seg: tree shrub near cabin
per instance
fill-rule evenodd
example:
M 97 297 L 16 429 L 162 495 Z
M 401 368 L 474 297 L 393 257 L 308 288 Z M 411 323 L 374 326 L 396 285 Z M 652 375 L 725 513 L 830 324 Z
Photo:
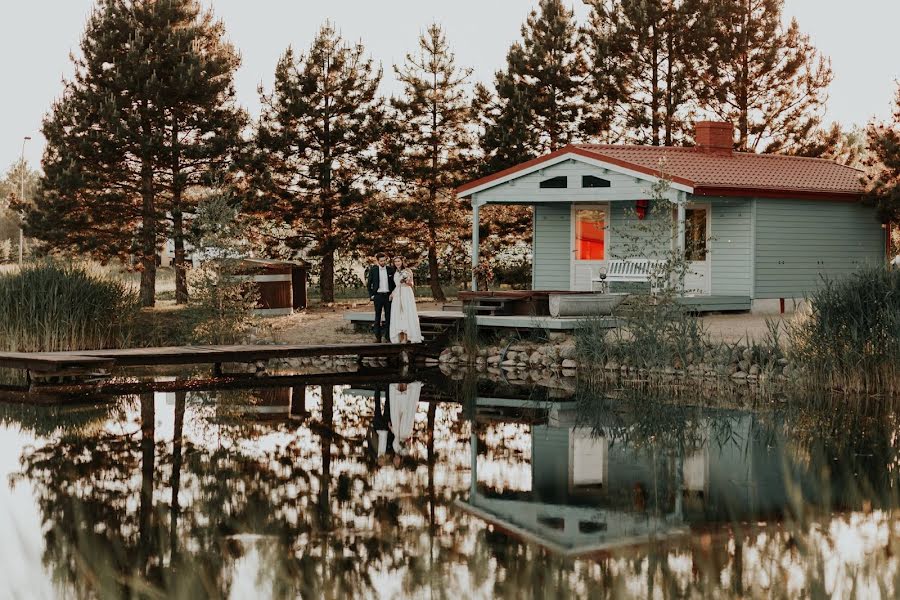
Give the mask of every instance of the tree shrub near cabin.
M 900 271 L 879 267 L 871 267 L 838 281 L 826 280 L 810 299 L 810 316 L 790 328 L 791 351 L 794 359 L 814 376 L 833 386 L 861 391 L 898 391 L 900 379 Z
M 45 262 L 16 271 L 0 275 L 0 348 L 4 351 L 60 351 L 110 348 L 125 346 L 132 335 L 134 321 L 139 309 L 139 300 L 135 291 L 125 283 L 93 273 L 84 267 Z

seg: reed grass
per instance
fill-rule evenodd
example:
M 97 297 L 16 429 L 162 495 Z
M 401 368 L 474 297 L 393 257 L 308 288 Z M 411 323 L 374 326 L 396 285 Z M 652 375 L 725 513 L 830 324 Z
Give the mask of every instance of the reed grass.
M 838 281 L 828 280 L 811 296 L 808 317 L 788 326 L 791 359 L 805 369 L 811 377 L 827 386 L 858 392 L 900 392 L 900 271 L 881 267 L 869 267 Z
M 701 321 L 688 313 L 683 307 L 673 302 L 654 302 L 644 296 L 640 302 L 635 302 L 616 315 L 621 320 L 621 326 L 610 330 L 606 318 L 585 318 L 574 335 L 580 359 L 594 365 L 602 366 L 612 362 L 622 366 L 641 368 L 672 367 L 680 368 L 684 365 L 704 361 L 709 353 L 720 350 L 709 342 L 707 333 Z
M 55 262 L 43 262 L 0 274 L 0 348 L 5 351 L 59 351 L 109 348 L 127 345 L 132 333 L 133 323 L 139 309 L 138 297 L 134 289 L 121 281 L 107 277 L 80 265 L 66 265 Z

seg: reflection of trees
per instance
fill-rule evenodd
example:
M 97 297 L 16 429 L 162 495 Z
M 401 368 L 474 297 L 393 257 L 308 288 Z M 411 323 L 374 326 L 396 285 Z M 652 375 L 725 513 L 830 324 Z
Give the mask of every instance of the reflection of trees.
M 218 415 L 221 444 L 194 443 L 184 437 L 185 395 L 176 395 L 174 436 L 172 442 L 155 442 L 153 395 L 140 396 L 140 429 L 128 435 L 64 435 L 24 454 L 21 478 L 29 479 L 36 493 L 46 535 L 45 564 L 51 569 L 55 582 L 78 597 L 158 593 L 178 597 L 225 596 L 230 588 L 233 562 L 251 548 L 263 547 L 263 571 L 274 583 L 278 596 L 346 597 L 372 595 L 374 572 L 401 578 L 411 591 L 441 586 L 430 574 L 450 559 L 454 565 L 467 559 L 452 534 L 441 532 L 450 496 L 436 493 L 434 423 L 449 424 L 430 406 L 426 423 L 418 423 L 426 458 L 395 472 L 392 498 L 374 490 L 371 474 L 366 471 L 362 438 L 353 436 L 361 425 L 357 415 L 341 412 L 342 431 L 331 426 L 338 412 L 331 387 L 322 392 L 318 420 L 298 425 L 289 421 L 265 424 L 268 431 L 283 435 L 285 442 L 271 451 L 247 451 L 237 442 L 247 429 L 236 424 L 232 430 Z M 457 435 L 444 428 L 442 436 Z
M 403 594 L 455 599 L 469 590 L 497 598 L 590 596 L 611 598 L 626 595 L 697 596 L 726 586 L 739 593 L 760 594 L 755 584 L 763 572 L 777 580 L 774 595 L 790 595 L 781 582 L 795 563 L 804 571 L 812 564 L 795 557 L 797 546 L 818 559 L 829 552 L 827 535 L 813 530 L 811 519 L 771 527 L 764 537 L 755 527 L 697 534 L 688 542 L 629 549 L 580 561 L 564 559 L 486 527 L 483 522 L 453 508 L 452 501 L 467 494 L 470 432 L 458 406 L 430 404 L 416 423 L 418 441 L 409 465 L 381 467 L 378 483 L 363 445 L 370 407 L 365 400 L 328 387 L 310 394 L 311 402 L 291 404 L 291 417 L 263 422 L 240 421 L 240 406 L 262 400 L 244 395 L 221 395 L 201 417 L 185 418 L 189 398 L 176 394 L 173 440 L 159 443 L 152 396 L 138 396 L 140 428 L 125 436 L 102 432 L 103 412 L 58 428 L 29 417 L 40 435 L 51 436 L 45 445 L 24 453 L 21 476 L 32 483 L 43 520 L 45 563 L 59 587 L 74 597 L 160 596 L 182 598 L 227 596 L 232 589 L 238 560 L 259 560 L 260 584 L 271 583 L 276 597 L 372 597 L 381 581 L 395 582 Z M 753 434 L 765 442 L 782 439 L 798 472 L 830 471 L 835 505 L 854 509 L 870 498 L 873 505 L 897 505 L 888 487 L 897 475 L 893 412 L 871 406 L 855 411 L 820 405 L 816 411 L 791 407 L 759 414 Z M 721 444 L 747 444 L 735 437 L 732 412 L 645 402 L 594 405 L 605 432 L 620 434 L 617 443 L 689 449 L 707 437 Z M 521 442 L 527 428 L 487 424 L 477 430 L 482 459 L 509 465 L 528 460 L 530 444 Z M 770 562 L 745 561 L 749 550 Z M 216 435 L 195 435 L 210 425 L 215 422 Z M 878 565 L 896 564 L 894 558 L 879 556 Z

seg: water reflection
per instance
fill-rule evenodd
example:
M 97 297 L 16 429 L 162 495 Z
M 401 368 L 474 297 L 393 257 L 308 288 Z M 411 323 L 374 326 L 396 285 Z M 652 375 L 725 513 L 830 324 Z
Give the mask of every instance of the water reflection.
M 202 392 L 158 392 L 122 397 L 116 403 L 70 409 L 0 406 L 0 440 L 11 457 L 0 490 L 0 513 L 33 515 L 19 520 L 5 546 L 20 544 L 27 579 L 53 581 L 46 597 L 351 597 L 364 596 L 498 597 L 772 595 L 893 595 L 897 587 L 897 413 L 886 405 L 781 404 L 749 409 L 684 405 L 670 398 L 600 396 L 507 388 L 489 389 L 473 380 L 436 385 L 407 381 Z M 0 589 L 0 594 L 25 595 L 23 589 Z

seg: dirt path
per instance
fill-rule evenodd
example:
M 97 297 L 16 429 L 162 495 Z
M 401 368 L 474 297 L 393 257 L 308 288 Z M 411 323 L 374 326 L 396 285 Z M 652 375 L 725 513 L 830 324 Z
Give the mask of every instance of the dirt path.
M 769 330 L 766 321 L 771 321 L 779 325 L 783 329 L 784 322 L 791 319 L 793 315 L 765 315 L 743 314 L 723 314 L 719 315 L 708 315 L 700 318 L 707 328 L 710 335 L 713 339 L 732 343 L 749 340 L 758 342 L 762 342 L 767 337 Z M 785 337 L 782 333 L 782 341 L 785 341 Z
M 374 341 L 373 334 L 354 332 L 351 324 L 343 318 L 345 313 L 349 311 L 368 312 L 372 310 L 372 303 L 360 301 L 351 303 L 340 303 L 330 307 L 317 305 L 298 313 L 289 316 L 269 318 L 262 320 L 268 331 L 264 335 L 276 343 L 295 344 L 358 343 Z M 418 311 L 440 310 L 440 303 L 426 301 L 417 303 Z

